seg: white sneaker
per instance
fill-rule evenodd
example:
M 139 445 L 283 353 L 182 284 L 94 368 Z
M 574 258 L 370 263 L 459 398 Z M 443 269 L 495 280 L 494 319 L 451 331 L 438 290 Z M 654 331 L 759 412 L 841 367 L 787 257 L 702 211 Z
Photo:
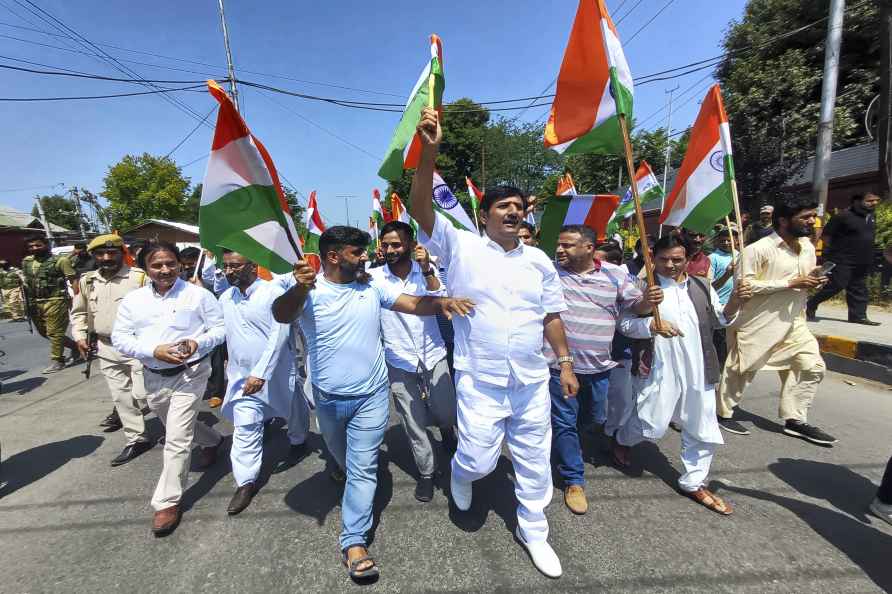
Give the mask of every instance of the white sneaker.
M 472 496 L 472 483 L 460 481 L 452 474 L 450 481 L 450 490 L 453 501 L 457 508 L 461 511 L 466 511 L 471 508 Z
M 546 576 L 552 578 L 559 578 L 562 574 L 562 569 L 561 562 L 551 546 L 547 541 L 536 542 L 530 543 L 525 541 L 521 535 L 519 526 L 515 533 L 517 538 L 524 546 L 527 550 L 532 560 L 535 567 Z
M 873 502 L 869 506 L 870 511 L 879 518 L 892 525 L 892 504 L 883 504 L 878 498 L 874 498 Z

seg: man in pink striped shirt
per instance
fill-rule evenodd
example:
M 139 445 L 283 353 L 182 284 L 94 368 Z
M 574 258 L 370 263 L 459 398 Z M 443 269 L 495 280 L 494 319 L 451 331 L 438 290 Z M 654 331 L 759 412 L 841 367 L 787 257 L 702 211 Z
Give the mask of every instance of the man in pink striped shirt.
M 568 225 L 561 228 L 555 252 L 558 273 L 568 310 L 562 314 L 574 370 L 581 388 L 575 398 L 567 398 L 562 393 L 556 356 L 547 343 L 543 349 L 551 368 L 552 448 L 564 486 L 564 502 L 573 513 L 585 514 L 588 506 L 584 490 L 584 469 L 577 423 L 585 427 L 605 423 L 609 372 L 616 364 L 610 355 L 617 320 L 621 312 L 630 308 L 635 313 L 641 315 L 651 312 L 652 304 L 662 301 L 662 292 L 658 286 L 648 289 L 646 299 L 638 287 L 635 279 L 618 266 L 595 259 L 596 234 L 590 228 L 580 225 Z

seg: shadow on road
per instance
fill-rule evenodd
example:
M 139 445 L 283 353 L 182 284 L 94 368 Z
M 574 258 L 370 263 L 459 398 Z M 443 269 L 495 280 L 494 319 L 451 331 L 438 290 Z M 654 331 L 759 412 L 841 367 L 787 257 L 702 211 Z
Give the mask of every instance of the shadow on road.
M 0 381 L 5 381 L 19 375 L 23 374 L 26 370 L 17 369 L 13 370 L 7 370 L 0 372 Z
M 2 462 L 2 478 L 8 483 L 0 489 L 0 497 L 4 497 L 45 477 L 57 470 L 73 459 L 85 457 L 95 452 L 105 438 L 92 435 L 82 435 L 60 441 L 44 444 L 16 454 Z
M 48 380 L 44 377 L 30 377 L 25 379 L 3 384 L 2 389 L 2 394 L 10 394 L 14 393 L 18 395 L 23 395 L 36 389 L 43 385 Z
M 776 422 L 742 409 L 738 407 L 735 411 L 734 416 L 736 421 L 747 421 L 752 422 L 755 427 L 764 431 L 783 434 L 783 426 Z
M 892 590 L 892 572 L 890 568 L 892 545 L 892 536 L 864 523 L 866 519 L 865 510 L 877 488 L 871 481 L 843 466 L 807 460 L 782 458 L 768 467 L 773 474 L 803 495 L 817 499 L 823 499 L 839 511 L 835 511 L 809 502 L 756 490 L 737 487 L 725 484 L 724 489 L 757 499 L 774 503 L 789 510 L 806 523 L 819 535 L 854 562 L 880 587 L 887 591 Z

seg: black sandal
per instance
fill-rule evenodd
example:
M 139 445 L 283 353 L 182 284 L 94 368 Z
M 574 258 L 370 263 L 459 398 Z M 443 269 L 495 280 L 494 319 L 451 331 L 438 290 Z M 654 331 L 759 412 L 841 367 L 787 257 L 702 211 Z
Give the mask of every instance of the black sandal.
M 373 558 L 367 553 L 352 561 L 348 561 L 347 550 L 360 545 L 354 545 L 342 551 L 342 562 L 347 569 L 351 578 L 355 580 L 364 580 L 377 578 L 379 575 L 379 570 Z M 371 566 L 362 570 L 358 570 L 357 567 L 367 561 L 371 562 Z

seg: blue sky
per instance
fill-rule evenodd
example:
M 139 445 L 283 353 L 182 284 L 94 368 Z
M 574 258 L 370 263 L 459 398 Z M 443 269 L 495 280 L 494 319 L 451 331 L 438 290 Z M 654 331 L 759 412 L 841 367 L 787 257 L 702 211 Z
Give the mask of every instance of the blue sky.
M 576 0 L 453 1 L 432 5 L 426 15 L 418 2 L 269 1 L 226 0 L 226 12 L 238 77 L 314 95 L 391 103 L 404 101 L 427 57 L 427 36 L 434 31 L 443 38 L 448 100 L 466 96 L 482 101 L 537 95 L 556 77 L 577 4 Z M 0 146 L 0 204 L 30 211 L 35 193 L 48 193 L 59 182 L 100 192 L 107 168 L 128 153 L 168 154 L 197 123 L 156 95 L 91 101 L 0 104 L 4 134 Z M 253 133 L 263 140 L 281 172 L 304 196 L 317 189 L 322 213 L 329 223 L 346 221 L 343 195 L 350 195 L 350 221 L 367 220 L 372 188 L 387 185 L 375 175 L 399 114 L 349 109 L 241 87 L 243 111 Z M 145 78 L 192 80 L 225 75 L 225 61 L 216 0 L 134 2 L 31 0 L 92 42 L 209 64 L 213 67 L 100 46 Z M 674 0 L 630 42 L 624 44 L 633 75 L 640 76 L 720 54 L 720 40 L 730 21 L 741 17 L 746 0 Z M 23 8 L 27 0 L 0 0 L 0 63 L 37 68 L 10 58 L 110 76 L 122 76 L 96 58 L 20 40 L 83 50 L 69 40 L 15 27 L 58 32 Z M 0 96 L 33 97 L 110 94 L 145 90 L 137 85 L 0 71 Z M 666 90 L 680 84 L 678 108 L 673 115 L 673 130 L 690 126 L 710 80 L 705 71 L 674 80 L 639 86 L 635 92 L 636 117 L 641 120 L 665 106 Z M 630 38 L 667 4 L 667 0 L 607 0 L 615 21 L 629 12 L 618 26 L 622 41 Z M 213 131 L 202 126 L 172 156 L 183 168 L 195 184 L 203 177 Z M 204 92 L 180 92 L 175 95 L 202 117 L 215 106 L 211 97 Z M 545 115 L 546 106 L 525 111 L 520 118 L 531 122 Z M 647 128 L 665 125 L 665 110 L 643 123 Z

